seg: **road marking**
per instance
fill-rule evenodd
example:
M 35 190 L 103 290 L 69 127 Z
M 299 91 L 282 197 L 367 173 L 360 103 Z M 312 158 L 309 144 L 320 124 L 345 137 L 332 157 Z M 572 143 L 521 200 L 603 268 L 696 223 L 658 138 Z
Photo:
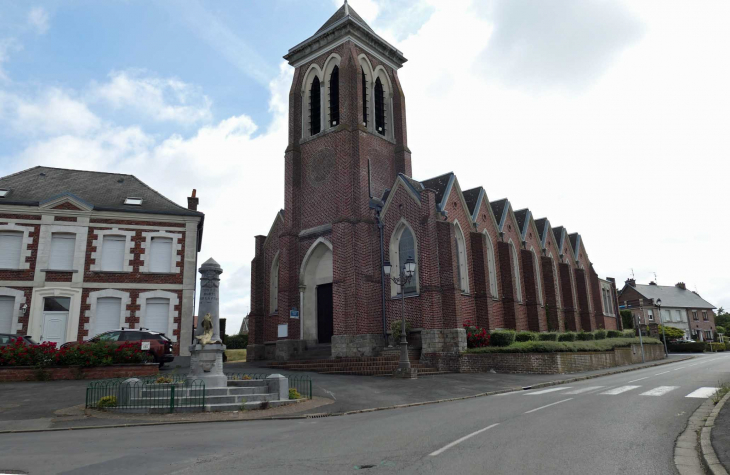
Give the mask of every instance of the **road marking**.
M 563 394 L 570 395 L 574 395 L 584 393 L 590 391 L 599 389 L 604 387 L 606 386 L 590 386 L 592 387 L 587 387 L 567 392 Z
M 640 387 L 642 386 L 630 385 L 625 385 L 627 386 L 623 386 L 616 388 L 601 393 L 599 394 L 606 395 L 617 395 Z
M 660 386 L 646 392 L 639 394 L 642 396 L 661 396 L 669 392 L 679 388 L 679 386 Z
M 529 395 L 536 395 L 543 394 L 551 392 L 559 391 L 567 389 L 569 389 L 572 387 L 558 387 L 556 388 L 551 388 L 534 392 L 526 393 L 524 394 Z
M 459 439 L 429 454 L 431 456 L 436 456 L 442 453 L 452 447 L 466 440 L 500 424 L 496 423 L 489 426 L 474 432 Z
M 719 388 L 713 387 L 701 387 L 684 397 L 691 398 L 707 398 L 713 395 Z
M 570 398 L 556 402 L 531 410 L 525 412 L 524 414 L 528 414 L 545 408 L 562 403 L 573 399 L 574 398 Z
M 645 377 L 637 379 L 630 381 L 628 382 L 630 383 L 640 381 L 648 378 L 651 376 L 646 376 L 648 377 Z
M 660 375 L 665 374 L 670 372 L 671 371 L 667 371 L 663 372 L 655 374 L 656 375 Z

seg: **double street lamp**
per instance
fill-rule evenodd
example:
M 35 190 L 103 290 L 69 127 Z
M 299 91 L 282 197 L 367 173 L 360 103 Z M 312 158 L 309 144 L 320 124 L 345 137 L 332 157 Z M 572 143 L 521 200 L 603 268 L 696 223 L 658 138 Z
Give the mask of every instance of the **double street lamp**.
M 416 265 L 412 255 L 408 257 L 399 273 L 400 275 L 396 277 L 391 277 L 391 271 L 392 267 L 388 259 L 384 263 L 384 274 L 390 278 L 392 282 L 400 287 L 401 304 L 402 310 L 400 345 L 400 358 L 398 372 L 404 374 L 411 374 L 411 368 L 408 355 L 406 332 L 406 322 L 404 302 L 405 298 L 405 287 L 413 277 L 415 273 Z
M 662 316 L 661 311 L 661 304 L 662 300 L 660 298 L 656 300 L 655 304 L 658 310 L 659 314 L 659 318 L 662 330 L 662 334 L 664 343 L 665 351 L 665 356 L 669 357 L 668 356 L 668 348 L 665 333 L 665 325 L 664 325 Z

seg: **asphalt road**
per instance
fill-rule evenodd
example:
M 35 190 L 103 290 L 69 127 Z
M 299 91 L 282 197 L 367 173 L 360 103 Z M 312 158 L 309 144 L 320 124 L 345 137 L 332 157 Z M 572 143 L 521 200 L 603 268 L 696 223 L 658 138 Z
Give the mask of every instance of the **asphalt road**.
M 693 360 L 588 380 L 577 383 L 447 403 L 339 417 L 290 421 L 262 421 L 18 434 L 0 434 L 0 471 L 12 469 L 38 473 L 108 474 L 125 473 L 264 473 L 349 473 L 361 470 L 410 473 L 571 474 L 677 474 L 673 464 L 674 441 L 683 429 L 690 415 L 707 397 L 717 383 L 730 382 L 730 354 L 702 355 Z

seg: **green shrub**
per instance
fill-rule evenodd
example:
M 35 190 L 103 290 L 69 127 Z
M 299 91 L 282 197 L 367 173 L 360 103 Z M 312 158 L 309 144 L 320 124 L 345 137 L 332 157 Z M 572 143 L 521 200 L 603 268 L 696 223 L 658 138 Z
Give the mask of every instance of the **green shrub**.
M 516 334 L 515 339 L 516 342 L 535 341 L 539 340 L 538 339 L 538 334 L 534 332 L 528 331 L 521 331 Z
M 623 336 L 621 331 L 615 330 L 608 330 L 606 334 L 606 337 L 609 338 L 620 338 Z
M 716 351 L 721 352 L 726 350 L 726 345 L 723 343 L 707 343 L 706 346 L 706 351 L 710 351 L 711 352 Z
M 232 335 L 230 336 L 226 335 L 223 339 L 224 344 L 225 344 L 227 349 L 246 349 L 248 342 L 248 335 L 236 334 L 238 335 Z
M 105 396 L 100 399 L 97 403 L 97 408 L 100 409 L 115 407 L 117 406 L 117 400 L 116 396 Z
M 402 323 L 400 319 L 396 320 L 391 323 L 392 338 L 394 339 L 394 343 L 397 344 L 400 342 L 401 334 L 401 323 Z M 410 323 L 406 321 L 406 339 L 410 331 L 411 327 Z
M 516 335 L 515 331 L 511 330 L 496 330 L 491 332 L 490 339 L 491 346 L 501 347 L 505 347 L 510 345 L 514 343 Z
M 550 341 L 538 341 L 518 342 L 506 347 L 489 347 L 468 349 L 466 353 L 474 354 L 485 353 L 539 353 L 562 352 L 583 352 L 610 351 L 616 348 L 627 347 L 633 344 L 639 344 L 639 340 L 636 336 L 635 338 L 618 338 L 588 341 L 578 341 L 574 342 L 560 341 L 556 342 Z M 662 344 L 659 340 L 652 338 L 645 338 L 643 343 L 647 345 L 654 344 Z
M 595 340 L 599 340 L 606 339 L 607 335 L 607 331 L 602 329 L 598 329 L 600 330 L 595 330 L 593 333 Z
M 302 397 L 300 393 L 298 392 L 296 388 L 289 388 L 289 399 L 299 399 Z
M 576 333 L 568 331 L 569 332 L 565 332 L 558 335 L 558 341 L 561 342 L 571 342 L 575 341 L 576 337 Z
M 554 332 L 547 332 L 543 333 L 539 333 L 538 337 L 539 341 L 557 341 L 558 335 L 558 333 Z
M 590 341 L 594 340 L 594 336 L 593 333 L 581 331 L 582 332 L 577 333 L 576 336 L 576 341 Z
M 636 331 L 633 329 L 627 329 L 622 332 L 624 338 L 632 338 L 636 336 Z
M 704 352 L 705 348 L 705 343 L 701 342 L 694 343 L 668 343 L 667 346 L 669 352 L 678 353 L 700 353 Z

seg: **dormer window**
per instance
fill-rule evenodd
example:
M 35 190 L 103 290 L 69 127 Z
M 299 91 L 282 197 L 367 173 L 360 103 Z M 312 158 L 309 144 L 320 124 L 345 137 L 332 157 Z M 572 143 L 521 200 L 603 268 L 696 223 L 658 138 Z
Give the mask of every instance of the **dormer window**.
M 10 190 L 6 189 L 0 189 L 0 198 L 4 198 L 8 195 Z
M 124 202 L 125 205 L 140 206 L 142 205 L 143 199 L 138 197 L 127 197 Z

